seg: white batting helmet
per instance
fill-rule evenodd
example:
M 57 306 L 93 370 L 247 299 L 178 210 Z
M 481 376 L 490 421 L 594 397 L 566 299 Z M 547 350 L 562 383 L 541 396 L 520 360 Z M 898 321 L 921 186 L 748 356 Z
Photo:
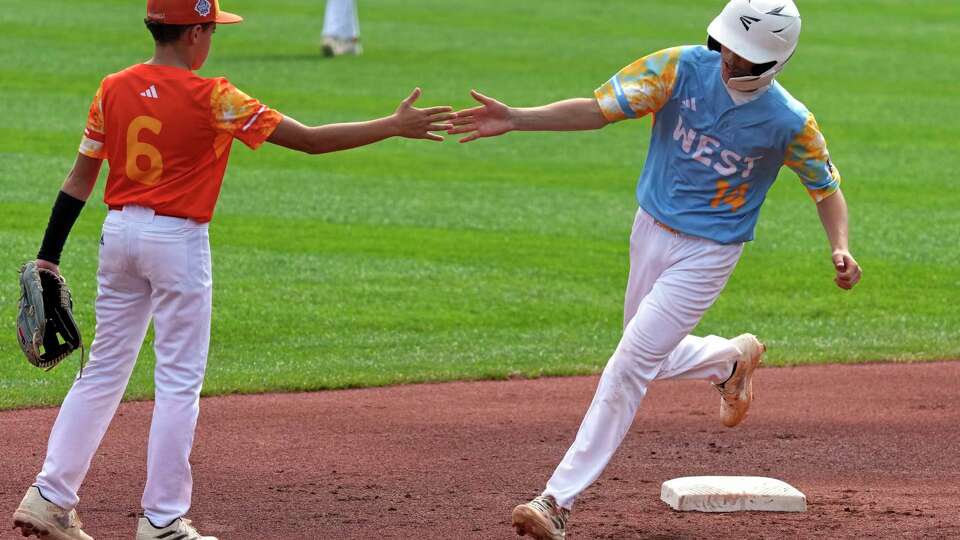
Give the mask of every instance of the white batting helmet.
M 720 50 L 720 44 L 755 65 L 753 74 L 749 76 L 730 78 L 727 84 L 735 90 L 750 91 L 765 87 L 784 67 L 797 48 L 801 27 L 800 13 L 792 0 L 730 0 L 723 10 L 708 26 L 708 46 L 713 50 Z

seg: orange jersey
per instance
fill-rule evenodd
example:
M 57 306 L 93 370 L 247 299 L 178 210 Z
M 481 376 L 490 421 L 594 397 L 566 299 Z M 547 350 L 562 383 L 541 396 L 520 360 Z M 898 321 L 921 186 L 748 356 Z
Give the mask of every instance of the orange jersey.
M 224 78 L 203 78 L 188 70 L 169 66 L 139 64 L 104 78 L 91 107 L 79 152 L 89 157 L 109 160 L 109 171 L 104 198 L 109 207 L 136 205 L 152 208 L 157 214 L 189 218 L 202 222 L 210 221 L 219 195 L 233 139 L 238 139 L 254 150 L 273 133 L 283 116 L 240 91 Z

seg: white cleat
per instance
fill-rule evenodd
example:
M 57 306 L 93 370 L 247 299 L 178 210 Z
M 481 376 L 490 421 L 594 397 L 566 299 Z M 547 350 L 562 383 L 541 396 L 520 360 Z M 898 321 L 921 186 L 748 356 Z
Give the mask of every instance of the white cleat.
M 27 492 L 13 516 L 14 529 L 19 528 L 23 537 L 36 536 L 45 540 L 94 540 L 88 535 L 82 530 L 82 524 L 75 509 L 65 510 L 43 498 L 38 486 L 31 486 Z
M 752 384 L 752 378 L 755 371 L 762 361 L 765 346 L 752 334 L 743 334 L 730 340 L 740 352 L 740 356 L 730 377 L 722 383 L 715 385 L 721 395 L 720 410 L 721 422 L 727 427 L 733 427 L 739 424 L 746 415 L 753 399 Z
M 565 540 L 566 524 L 570 511 L 559 506 L 553 496 L 547 495 L 541 495 L 527 503 L 518 505 L 512 511 L 512 525 L 519 536 L 529 535 L 536 540 Z
M 362 54 L 363 49 L 358 38 L 340 38 L 329 36 L 324 36 L 322 40 L 321 50 L 324 57 L 346 56 L 347 55 L 358 56 Z
M 139 519 L 137 535 L 136 540 L 216 540 L 218 538 L 209 536 L 202 536 L 191 524 L 190 520 L 183 518 L 179 518 L 166 527 L 161 528 L 157 528 L 145 517 Z

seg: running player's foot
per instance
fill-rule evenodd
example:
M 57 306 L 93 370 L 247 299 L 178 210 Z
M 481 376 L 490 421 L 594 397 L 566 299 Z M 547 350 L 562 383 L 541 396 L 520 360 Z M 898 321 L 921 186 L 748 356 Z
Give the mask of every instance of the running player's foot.
M 23 537 L 35 536 L 47 540 L 94 540 L 81 529 L 82 525 L 75 509 L 68 511 L 44 499 L 37 486 L 31 486 L 13 516 L 14 529 L 19 528 Z
M 340 38 L 329 36 L 324 36 L 322 40 L 322 46 L 321 48 L 323 56 L 328 57 L 350 55 L 357 56 L 362 54 L 363 50 L 358 38 Z
M 179 518 L 165 527 L 161 528 L 156 527 L 146 518 L 144 517 L 139 519 L 137 536 L 135 540 L 172 540 L 176 539 L 185 540 L 217 540 L 217 537 L 203 536 L 191 525 L 190 519 Z
M 536 540 L 564 540 L 566 524 L 570 511 L 559 506 L 553 496 L 547 495 L 541 495 L 527 503 L 516 506 L 512 513 L 512 525 L 519 536 L 529 535 Z
M 765 347 L 753 334 L 743 334 L 731 340 L 740 352 L 740 357 L 734 367 L 733 372 L 727 380 L 715 386 L 721 394 L 720 413 L 722 423 L 728 427 L 733 427 L 740 423 L 746 415 L 751 403 L 753 395 L 752 388 L 752 379 L 754 372 L 761 362 Z

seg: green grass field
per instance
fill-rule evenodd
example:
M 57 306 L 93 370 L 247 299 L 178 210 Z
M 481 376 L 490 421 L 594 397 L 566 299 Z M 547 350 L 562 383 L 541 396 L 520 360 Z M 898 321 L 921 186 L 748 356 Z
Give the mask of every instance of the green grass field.
M 649 119 L 578 134 L 518 134 L 464 145 L 402 140 L 315 158 L 268 146 L 254 153 L 236 143 L 211 233 L 215 272 L 214 330 L 205 394 L 322 389 L 424 381 L 593 373 L 602 367 L 619 339 L 635 183 L 645 157 Z M 955 184 L 959 110 L 955 89 L 957 4 L 932 0 L 859 2 L 805 0 L 802 45 L 780 81 L 815 112 L 841 172 L 851 210 L 852 249 L 864 268 L 864 282 L 852 293 L 834 287 L 828 247 L 812 202 L 788 169 L 771 192 L 757 231 L 727 289 L 699 327 L 698 333 L 757 333 L 769 344 L 769 364 L 960 358 L 960 191 Z M 721 0 L 674 3 L 630 1 L 475 2 L 376 0 L 360 2 L 365 56 L 325 61 L 317 55 L 323 3 L 292 0 L 223 0 L 224 8 L 247 16 L 245 25 L 219 28 L 204 76 L 226 75 L 240 88 L 302 122 L 317 124 L 387 115 L 418 84 L 426 91 L 420 103 L 468 106 L 471 87 L 515 105 L 536 105 L 567 97 L 586 96 L 620 67 L 649 52 L 678 44 L 700 43 Z M 0 243 L 4 244 L 0 305 L 0 408 L 58 404 L 76 372 L 76 357 L 48 374 L 24 362 L 15 340 L 16 268 L 35 254 L 56 192 L 74 158 L 90 101 L 102 76 L 149 57 L 153 44 L 142 24 L 142 1 L 53 1 L 0 10 L 0 46 L 8 52 L 0 68 L 4 121 L 0 127 Z M 98 228 L 105 214 L 101 184 L 70 237 L 62 266 L 74 289 L 80 325 L 92 339 Z M 148 339 L 128 391 L 129 398 L 150 397 L 153 355 Z

